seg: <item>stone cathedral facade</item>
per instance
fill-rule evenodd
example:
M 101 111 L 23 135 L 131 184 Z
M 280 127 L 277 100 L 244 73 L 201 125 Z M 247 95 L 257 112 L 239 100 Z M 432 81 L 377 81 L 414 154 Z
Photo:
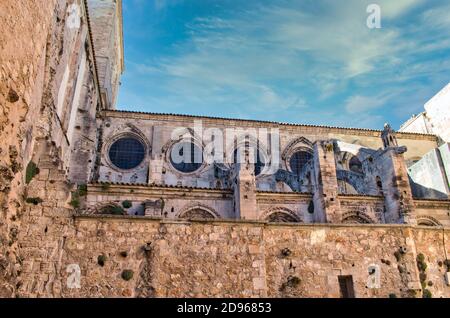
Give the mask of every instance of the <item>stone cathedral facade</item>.
M 26 0 L 2 1 L 0 11 L 7 18 L 2 20 L 0 104 L 3 112 L 0 121 L 0 202 L 2 209 L 0 228 L 0 296 L 46 297 L 203 297 L 207 296 L 262 297 L 450 297 L 449 227 L 450 223 L 450 142 L 449 137 L 450 90 L 447 86 L 425 106 L 426 112 L 412 118 L 396 132 L 387 124 L 379 130 L 307 125 L 168 114 L 120 111 L 115 108 L 120 77 L 124 69 L 121 0 L 49 0 L 42 4 Z

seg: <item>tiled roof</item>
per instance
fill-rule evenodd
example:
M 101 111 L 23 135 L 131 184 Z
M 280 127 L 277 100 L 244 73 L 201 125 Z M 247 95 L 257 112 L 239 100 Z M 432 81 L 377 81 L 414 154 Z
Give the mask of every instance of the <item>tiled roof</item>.
M 379 133 L 381 134 L 382 130 L 359 128 L 346 127 L 332 126 L 322 125 L 302 124 L 282 122 L 248 119 L 230 118 L 209 116 L 191 115 L 184 114 L 166 113 L 145 112 L 139 111 L 117 110 L 107 110 L 108 112 L 119 113 L 140 114 L 144 115 L 159 116 L 171 116 L 189 118 L 196 118 L 220 120 L 238 121 L 245 122 L 250 122 L 270 124 L 299 127 L 325 128 L 330 129 L 336 129 L 355 130 L 359 131 Z M 400 134 L 419 135 L 436 137 L 435 135 L 429 134 L 416 133 L 408 132 L 396 132 Z

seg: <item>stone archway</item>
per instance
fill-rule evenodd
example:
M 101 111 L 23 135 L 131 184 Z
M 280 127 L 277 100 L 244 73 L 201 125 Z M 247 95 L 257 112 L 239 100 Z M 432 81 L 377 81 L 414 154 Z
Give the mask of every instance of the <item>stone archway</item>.
M 204 209 L 200 208 L 194 208 L 185 212 L 180 215 L 180 218 L 185 219 L 215 219 L 215 216 L 210 212 Z
M 262 215 L 261 219 L 267 222 L 282 223 L 301 223 L 302 221 L 294 212 L 286 208 L 282 207 L 275 207 L 268 210 Z
M 346 224 L 372 224 L 376 223 L 371 219 L 371 217 L 366 214 L 362 212 L 351 212 L 344 214 L 344 215 L 341 223 Z
M 186 219 L 216 219 L 220 218 L 220 215 L 213 209 L 207 206 L 200 203 L 194 203 L 187 206 L 185 206 L 177 216 L 177 218 Z
M 430 216 L 421 216 L 417 218 L 417 225 L 420 226 L 426 226 L 431 227 L 442 226 L 442 225 L 439 221 L 434 218 Z

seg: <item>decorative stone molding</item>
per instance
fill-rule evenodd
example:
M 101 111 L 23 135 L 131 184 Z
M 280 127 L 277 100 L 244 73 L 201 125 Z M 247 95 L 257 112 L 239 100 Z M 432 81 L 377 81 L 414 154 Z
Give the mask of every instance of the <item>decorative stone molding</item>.
M 217 219 L 221 218 L 219 214 L 212 208 L 198 202 L 194 202 L 187 205 L 182 209 L 180 213 L 177 214 L 177 218 L 189 218 L 193 217 L 189 215 L 190 212 L 195 211 L 202 211 L 204 212 L 204 216 L 208 216 L 208 214 L 212 217 L 200 217 L 203 218 L 210 218 Z
M 343 214 L 342 221 L 342 223 L 359 224 L 374 224 L 376 223 L 370 216 L 363 212 L 357 211 L 351 211 L 353 212 L 348 212 Z
M 289 160 L 290 158 L 295 152 L 300 151 L 305 151 L 311 153 L 309 154 L 313 154 L 313 143 L 306 138 L 304 137 L 298 137 L 289 142 L 289 143 L 285 148 L 281 155 L 282 161 L 283 159 L 286 163 L 287 167 L 289 166 Z
M 271 216 L 276 218 L 280 220 L 280 222 L 299 223 L 303 223 L 303 222 L 302 218 L 297 215 L 296 213 L 289 209 L 285 207 L 281 206 L 274 206 L 276 207 L 272 207 L 261 214 L 260 219 L 261 220 L 270 220 Z
M 421 216 L 417 216 L 417 225 L 422 226 L 442 226 L 442 224 L 435 218 L 431 216 L 423 215 L 419 215 Z
M 177 139 L 167 141 L 161 149 L 164 159 L 166 167 L 175 175 L 180 178 L 184 176 L 198 176 L 203 173 L 204 170 L 208 168 L 207 162 L 203 159 L 202 165 L 196 170 L 192 172 L 182 172 L 174 168 L 171 161 L 171 151 L 173 147 L 177 144 L 181 142 L 192 142 L 196 146 L 202 151 L 203 151 L 205 147 L 205 143 L 203 142 L 202 137 L 197 135 L 192 128 L 184 128 L 185 132 L 179 135 Z
M 130 123 L 126 123 L 117 127 L 110 133 L 108 137 L 104 139 L 102 149 L 102 157 L 108 166 L 115 171 L 122 173 L 128 173 L 132 171 L 136 171 L 142 168 L 148 164 L 149 158 L 149 154 L 151 151 L 151 144 L 145 134 L 134 125 Z M 109 157 L 109 151 L 111 146 L 118 140 L 126 137 L 135 138 L 141 142 L 144 147 L 145 155 L 143 160 L 140 165 L 132 169 L 128 170 L 121 169 L 115 166 L 111 161 Z

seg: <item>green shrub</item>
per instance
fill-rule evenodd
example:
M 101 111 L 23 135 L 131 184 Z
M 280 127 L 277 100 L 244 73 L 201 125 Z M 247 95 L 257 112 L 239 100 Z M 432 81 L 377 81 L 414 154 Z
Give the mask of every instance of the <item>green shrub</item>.
M 85 184 L 83 184 L 78 186 L 78 193 L 80 197 L 83 197 L 87 195 L 87 185 Z
M 73 196 L 72 199 L 69 204 L 74 208 L 76 209 L 80 207 L 80 202 L 78 198 Z
M 432 295 L 431 291 L 427 289 L 424 289 L 423 292 L 423 298 L 433 298 Z
M 421 253 L 420 252 L 417 256 L 417 261 L 420 262 L 424 262 L 425 260 L 425 256 Z
M 32 161 L 30 161 L 27 166 L 26 171 L 26 184 L 29 184 L 34 177 L 38 174 L 39 174 L 39 169 L 36 164 Z
M 393 293 L 391 293 L 390 295 L 389 293 L 389 298 L 397 298 L 397 295 Z
M 420 280 L 421 282 L 425 282 L 427 279 L 427 274 L 423 272 L 422 271 L 419 275 Z
M 126 209 L 131 208 L 132 206 L 132 202 L 128 200 L 126 200 L 122 202 L 122 207 Z
M 421 253 L 417 255 L 417 266 L 420 272 L 425 272 L 427 268 L 427 265 L 425 261 L 425 256 Z
M 122 279 L 126 281 L 128 281 L 132 279 L 134 274 L 135 273 L 131 270 L 124 270 L 121 275 Z

